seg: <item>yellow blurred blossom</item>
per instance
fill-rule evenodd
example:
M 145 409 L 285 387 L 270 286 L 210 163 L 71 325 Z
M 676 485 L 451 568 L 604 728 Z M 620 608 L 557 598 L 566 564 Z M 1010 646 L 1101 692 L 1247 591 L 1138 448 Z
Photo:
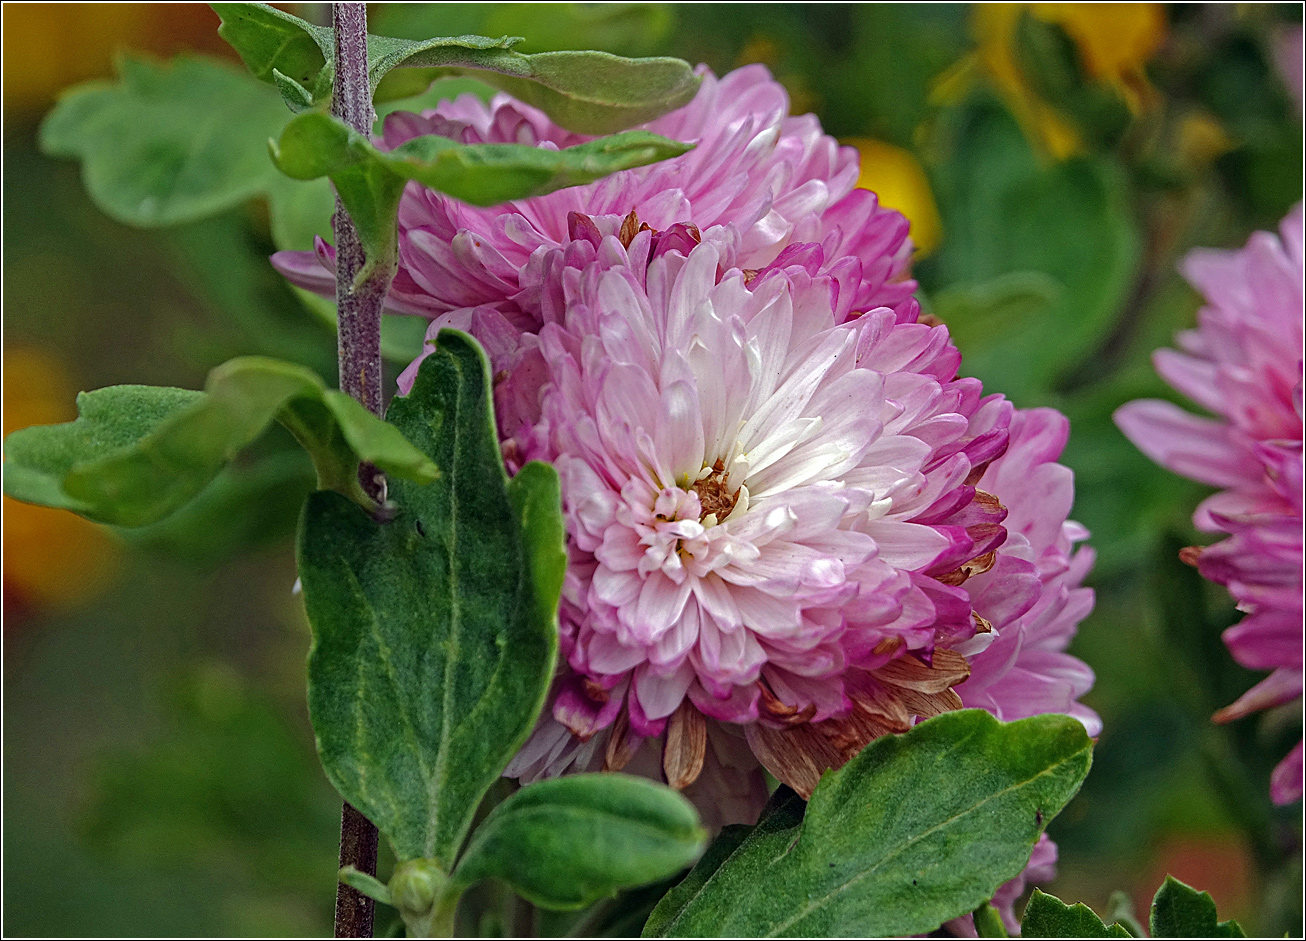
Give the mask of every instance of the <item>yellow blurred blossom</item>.
M 3 497 L 3 580 L 6 599 L 40 608 L 69 608 L 85 602 L 105 588 L 117 570 L 118 546 L 107 530 L 70 512 L 27 504 Z M 7 345 L 3 357 L 3 434 L 28 426 L 65 422 L 76 418 L 73 383 L 60 362 L 39 350 Z
M 929 254 L 937 247 L 942 237 L 941 219 L 925 172 L 911 151 L 878 140 L 868 139 L 850 139 L 843 142 L 857 148 L 861 155 L 861 171 L 857 186 L 874 192 L 878 195 L 880 204 L 901 212 L 910 222 L 910 234 L 919 257 Z
M 1083 150 L 1083 140 L 1068 119 L 1034 92 L 1018 66 L 1015 49 L 1016 28 L 1021 14 L 1026 11 L 1039 20 L 1059 25 L 1074 43 L 1087 76 L 1112 87 L 1136 115 L 1149 106 L 1155 93 L 1145 75 L 1144 66 L 1165 40 L 1166 16 L 1161 4 L 1139 3 L 996 3 L 976 5 L 972 18 L 972 29 L 977 42 L 978 63 L 992 78 L 1029 136 L 1060 160 Z
M 1205 167 L 1224 154 L 1234 149 L 1236 142 L 1213 115 L 1204 111 L 1195 111 L 1184 116 L 1178 123 L 1175 149 L 1180 165 L 1187 167 Z

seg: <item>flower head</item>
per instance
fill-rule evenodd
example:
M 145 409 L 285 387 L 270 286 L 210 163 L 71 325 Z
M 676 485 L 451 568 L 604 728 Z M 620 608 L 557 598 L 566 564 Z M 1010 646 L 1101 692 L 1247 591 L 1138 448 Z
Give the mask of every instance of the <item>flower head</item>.
M 723 224 L 734 228 L 731 264 L 744 269 L 762 269 L 793 243 L 820 243 L 828 260 L 854 257 L 861 270 L 857 280 L 858 308 L 904 305 L 916 287 L 906 274 L 911 254 L 907 222 L 899 213 L 879 207 L 874 193 L 855 188 L 859 172 L 857 152 L 823 133 L 814 115 L 790 116 L 788 95 L 761 65 L 752 65 L 718 78 L 703 68 L 701 90 L 690 104 L 643 126 L 667 137 L 697 145 L 680 158 L 617 173 L 594 183 L 488 208 L 473 207 L 412 183 L 405 192 L 399 212 L 400 267 L 387 302 L 391 311 L 433 317 L 462 308 L 492 307 L 523 330 L 540 326 L 533 298 L 520 276 L 532 259 L 571 240 L 572 214 L 618 224 L 633 211 L 642 224 L 663 232 L 677 223 L 692 222 L 702 232 Z M 380 145 L 389 149 L 420 135 L 435 134 L 468 143 L 520 143 L 555 149 L 590 139 L 561 129 L 538 110 L 501 94 L 487 104 L 468 94 L 421 114 L 399 112 L 387 117 Z M 329 296 L 334 289 L 334 250 L 320 239 L 316 252 L 281 252 L 273 261 L 294 284 Z
M 406 191 L 400 215 L 401 269 L 390 298 L 393 309 L 432 317 L 428 341 L 447 325 L 473 332 L 491 358 L 497 421 L 509 470 L 532 458 L 553 462 L 561 479 L 570 558 L 560 613 L 561 662 L 544 718 L 505 773 L 525 780 L 600 767 L 663 778 L 695 800 L 709 825 L 753 821 L 766 796 L 762 767 L 808 796 L 825 769 L 840 766 L 872 739 L 964 704 L 968 676 L 984 677 L 974 702 L 1009 718 L 1054 709 L 1076 711 L 1091 727 L 1097 718 L 1074 704 L 1092 674 L 1062 652 L 1092 597 L 1078 586 L 1092 555 L 1071 548 L 1085 533 L 1067 522 L 1070 473 L 1055 463 L 1066 432 L 1053 413 L 1034 412 L 1019 420 L 1018 448 L 1005 460 L 1013 408 L 958 372 L 961 358 L 944 327 L 918 322 L 906 221 L 858 189 L 857 151 L 837 146 L 811 117 L 787 118 L 788 98 L 759 66 L 716 78 L 707 72 L 695 102 L 647 127 L 698 146 L 683 157 L 545 196 L 489 209 L 471 208 L 414 185 Z M 467 97 L 422 115 L 392 116 L 385 127 L 389 147 L 420 133 L 558 147 L 580 141 L 526 106 L 501 96 L 488 106 Z M 316 254 L 277 257 L 296 284 L 326 289 L 333 257 L 323 243 Z M 1007 498 L 1020 531 L 1009 534 Z M 406 393 L 417 363 L 399 378 Z M 1024 489 L 1022 475 L 1044 482 Z
M 1245 248 L 1235 251 L 1197 250 L 1184 260 L 1184 275 L 1208 300 L 1199 313 L 1199 327 L 1178 336 L 1180 351 L 1160 350 L 1153 356 L 1156 369 L 1169 384 L 1218 418 L 1196 417 L 1170 403 L 1153 400 L 1130 402 L 1116 412 L 1116 422 L 1128 438 L 1153 460 L 1186 477 L 1221 488 L 1198 507 L 1193 520 L 1198 529 L 1228 536 L 1209 548 L 1187 550 L 1183 558 L 1196 564 L 1203 576 L 1228 588 L 1245 617 L 1223 635 L 1235 660 L 1249 668 L 1274 672 L 1233 704 L 1216 714 L 1216 721 L 1226 721 L 1300 697 L 1303 687 L 1302 635 L 1303 385 L 1303 209 L 1299 203 L 1282 222 L 1279 237 L 1262 231 L 1253 234 Z M 1271 792 L 1277 803 L 1288 803 L 1302 794 L 1302 752 L 1300 744 L 1274 773 Z

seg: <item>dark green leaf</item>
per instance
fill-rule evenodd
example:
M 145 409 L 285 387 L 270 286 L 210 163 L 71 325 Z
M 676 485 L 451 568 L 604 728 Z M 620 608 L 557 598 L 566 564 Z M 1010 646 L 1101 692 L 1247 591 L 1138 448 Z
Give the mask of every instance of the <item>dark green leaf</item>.
M 1167 877 L 1154 897 L 1150 917 L 1150 931 L 1154 938 L 1241 938 L 1245 935 L 1237 921 L 1218 922 L 1216 906 L 1208 892 L 1198 891 L 1171 876 Z
M 642 778 L 610 773 L 576 775 L 533 783 L 509 797 L 478 827 L 451 878 L 464 886 L 489 878 L 500 880 L 534 904 L 551 909 L 577 909 L 627 888 L 660 880 L 692 864 L 704 848 L 705 836 L 692 805 L 676 791 Z
M 339 490 L 365 503 L 355 472 L 361 458 L 389 473 L 430 482 L 437 474 L 435 467 L 394 428 L 372 415 L 347 395 L 327 389 L 315 374 L 295 365 L 261 357 L 245 357 L 229 361 L 210 372 L 204 393 L 169 388 L 118 386 L 78 395 L 79 418 L 71 423 L 22 429 L 5 441 L 5 492 L 16 499 L 69 509 L 100 522 L 138 527 L 164 518 L 196 496 L 239 451 L 254 441 L 274 418 L 286 426 L 312 456 L 321 486 Z
M 1024 867 L 1042 828 L 1078 790 L 1091 762 L 1091 744 L 1081 724 L 1065 716 L 1045 715 L 1003 725 L 985 711 L 967 709 L 930 719 L 903 735 L 878 738 L 842 769 L 824 775 L 802 820 L 800 799 L 788 792 L 778 793 L 767 816 L 724 861 L 711 851 L 690 878 L 699 888 L 670 893 L 650 919 L 645 934 L 651 936 L 911 935 L 934 930 L 944 921 L 971 912 Z M 707 877 L 697 871 L 706 864 L 718 867 Z
M 411 395 L 393 401 L 388 418 L 443 471 L 438 482 L 421 488 L 396 480 L 389 494 L 399 507 L 393 521 L 380 525 L 358 507 L 330 493 L 315 493 L 307 503 L 299 543 L 299 568 L 314 639 L 309 662 L 309 703 L 323 763 L 335 787 L 388 835 L 400 859 L 433 858 L 448 872 L 481 797 L 526 738 L 544 701 L 556 654 L 556 610 L 565 563 L 557 475 L 546 465 L 529 465 L 510 482 L 503 471 L 492 413 L 488 366 L 477 345 L 466 335 L 444 330 L 434 352 L 423 362 Z
M 237 51 L 253 75 L 264 82 L 274 83 L 274 73 L 278 72 L 302 87 L 313 88 L 317 82 L 319 74 L 333 55 L 333 35 L 331 29 L 317 26 L 265 4 L 247 3 L 216 3 L 211 5 L 222 21 L 218 34 Z
M 557 51 L 526 55 L 508 50 L 492 50 L 467 58 L 465 65 L 442 66 L 443 57 L 416 48 L 404 64 L 411 66 L 433 65 L 442 67 L 424 69 L 419 73 L 425 82 L 449 75 L 470 75 L 546 112 L 558 125 L 578 133 L 608 134 L 651 121 L 690 102 L 696 93 L 700 80 L 684 60 L 666 57 L 630 59 L 598 51 Z M 378 100 L 384 100 L 385 89 L 378 89 Z M 403 94 L 413 94 L 409 85 Z
M 807 804 L 793 791 L 783 784 L 773 793 L 756 826 L 752 827 L 735 825 L 725 827 L 688 875 L 666 895 L 649 916 L 643 930 L 643 937 L 659 937 L 673 935 L 679 931 L 679 920 L 687 908 L 706 891 L 721 869 L 739 853 L 744 860 L 764 853 L 780 856 L 794 843 Z
M 699 79 L 685 61 L 663 57 L 630 59 L 601 52 L 556 52 L 525 55 L 511 51 L 520 38 L 505 36 L 494 38 L 471 35 L 414 40 L 368 35 L 369 80 L 377 102 L 418 94 L 436 78 L 470 73 L 528 103 L 541 108 L 560 125 L 579 133 L 608 134 L 649 121 L 689 102 L 697 91 Z M 319 102 L 329 94 L 335 59 L 331 31 L 260 4 L 214 4 L 224 22 L 219 33 L 236 48 L 254 75 L 265 81 L 277 84 L 291 107 L 302 108 L 306 92 Z M 407 74 L 391 75 L 398 68 L 421 69 Z
M 960 350 L 967 350 L 982 347 L 994 333 L 1020 329 L 1051 309 L 1061 300 L 1063 289 L 1055 279 L 1040 271 L 1020 271 L 1000 275 L 976 284 L 953 284 L 930 296 L 932 312 L 946 323 Z
M 273 93 L 226 64 L 207 58 L 182 56 L 166 66 L 124 57 L 119 64 L 120 82 L 93 82 L 79 86 L 63 97 L 41 126 L 41 146 L 50 155 L 82 159 L 85 187 L 97 206 L 116 220 L 136 226 L 160 226 L 193 220 L 228 209 L 265 190 L 277 176 L 266 155 L 265 140 L 278 134 L 289 117 Z
M 1114 923 L 1109 927 L 1087 906 L 1082 903 L 1069 906 L 1052 896 L 1035 889 L 1025 910 L 1021 927 L 1021 937 L 1026 938 L 1089 938 L 1132 937 L 1120 926 Z

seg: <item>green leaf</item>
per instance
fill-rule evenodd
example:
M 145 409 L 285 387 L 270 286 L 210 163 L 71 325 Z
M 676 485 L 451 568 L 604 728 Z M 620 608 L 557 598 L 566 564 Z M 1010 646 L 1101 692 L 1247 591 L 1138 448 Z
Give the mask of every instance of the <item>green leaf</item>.
M 696 95 L 700 80 L 685 61 L 665 56 L 631 59 L 599 51 L 564 51 L 523 54 L 506 49 L 490 50 L 466 58 L 464 64 L 446 64 L 435 49 L 429 52 L 416 43 L 404 66 L 438 66 L 419 71 L 420 80 L 427 82 L 450 75 L 470 75 L 544 111 L 554 122 L 571 131 L 589 134 L 609 134 L 653 120 L 688 103 Z M 412 79 L 405 75 L 406 86 L 377 89 L 377 100 L 413 94 Z
M 319 75 L 333 54 L 333 34 L 330 28 L 319 27 L 265 4 L 247 3 L 215 3 L 210 5 L 222 20 L 217 33 L 237 51 L 253 75 L 264 82 L 273 83 L 277 71 L 300 86 L 310 89 L 316 85 Z
M 1005 938 L 1009 937 L 1006 927 L 998 910 L 988 902 L 984 902 L 972 912 L 973 923 L 978 937 L 985 938 Z
M 516 792 L 496 808 L 476 830 L 451 879 L 465 887 L 485 879 L 498 879 L 535 905 L 551 909 L 578 909 L 624 889 L 652 882 L 672 875 L 694 862 L 705 846 L 705 833 L 691 804 L 675 790 L 642 778 L 610 773 L 577 775 L 541 781 Z
M 1077 791 L 1091 762 L 1091 744 L 1081 724 L 1065 716 L 1044 715 L 1004 725 L 982 710 L 963 710 L 932 718 L 902 735 L 879 738 L 841 769 L 824 775 L 803 818 L 801 800 L 786 789 L 778 791 L 761 823 L 725 858 L 711 850 L 690 876 L 691 891 L 673 890 L 653 912 L 645 936 L 899 936 L 929 932 L 945 921 L 970 912 L 991 897 L 1000 884 L 1020 873 L 1043 827 Z
M 503 469 L 491 407 L 489 368 L 473 339 L 445 330 L 421 367 L 411 395 L 393 401 L 388 419 L 433 460 L 443 473 L 438 482 L 422 488 L 396 480 L 389 491 L 398 508 L 394 520 L 381 525 L 356 506 L 331 493 L 312 494 L 305 509 L 298 547 L 299 568 L 314 639 L 309 659 L 309 703 L 322 761 L 336 789 L 387 834 L 400 859 L 432 858 L 448 873 L 479 801 L 529 734 L 546 695 L 557 653 L 556 611 L 565 563 L 557 476 L 547 465 L 528 465 L 509 482 Z
M 340 868 L 337 879 L 342 883 L 351 887 L 362 894 L 374 900 L 387 905 L 394 905 L 389 887 L 372 876 L 351 865 Z
M 399 200 L 409 179 L 469 203 L 482 206 L 545 194 L 561 188 L 589 182 L 617 171 L 644 165 L 688 152 L 692 145 L 678 143 L 644 131 L 630 131 L 555 151 L 517 144 L 463 144 L 433 134 L 415 138 L 387 153 L 377 150 L 368 139 L 335 118 L 318 112 L 295 117 L 272 147 L 273 159 L 285 174 L 301 181 L 329 175 L 357 228 L 369 262 L 360 279 L 376 266 L 393 265 L 397 258 L 395 222 Z
M 180 564 L 200 569 L 212 568 L 241 554 L 289 539 L 294 533 L 304 500 L 315 488 L 315 473 L 307 456 L 292 444 L 292 450 L 280 451 L 247 465 L 233 463 L 224 468 L 196 497 L 166 518 L 145 526 L 120 530 L 120 534 L 134 545 L 171 564 Z
M 41 125 L 41 148 L 50 155 L 82 159 L 85 186 L 96 206 L 116 220 L 134 226 L 161 226 L 198 219 L 232 207 L 267 189 L 277 173 L 266 157 L 265 140 L 279 133 L 288 116 L 274 94 L 224 63 L 209 58 L 183 56 L 166 65 L 126 57 L 119 61 L 120 82 L 92 82 L 80 86 L 63 96 Z
M 944 321 L 962 337 L 963 372 L 993 383 L 1019 405 L 1044 404 L 1101 344 L 1115 326 L 1138 266 L 1141 243 L 1127 184 L 1117 164 L 1098 157 L 1081 157 L 1050 164 L 1036 157 L 1014 119 L 994 104 L 981 104 L 941 115 L 938 147 L 945 157 L 930 167 L 946 238 L 938 253 L 918 266 L 921 279 L 933 292 L 950 285 L 979 285 L 1016 272 L 1037 272 L 1062 287 L 1053 303 L 1028 308 L 1012 323 L 994 319 L 982 311 L 973 323 L 963 309 Z
M 1107 917 L 1114 921 L 1132 937 L 1141 938 L 1147 936 L 1136 917 L 1132 901 L 1128 893 L 1120 890 L 1114 890 L 1108 900 Z
M 411 179 L 465 202 L 483 206 L 545 194 L 561 188 L 587 183 L 619 170 L 646 165 L 686 153 L 693 145 L 678 143 L 645 131 L 629 131 L 555 151 L 525 145 L 505 144 L 462 145 L 434 134 L 415 138 L 386 153 L 378 150 L 364 137 L 328 115 L 313 113 L 293 119 L 272 152 L 281 170 L 294 179 L 306 180 L 329 175 L 340 188 L 340 174 L 371 171 L 365 179 L 376 187 L 375 168 L 387 170 L 397 178 L 397 187 Z M 351 188 L 358 185 L 350 175 L 343 182 Z M 340 191 L 348 206 L 351 193 Z
M 932 311 L 946 323 L 960 350 L 967 350 L 982 347 L 994 333 L 1021 329 L 1059 303 L 1063 293 L 1062 286 L 1053 278 L 1040 271 L 1019 271 L 999 275 L 978 283 L 951 285 L 930 296 Z
M 229 361 L 210 372 L 205 392 L 142 386 L 111 387 L 78 396 L 79 417 L 71 423 L 22 429 L 5 439 L 5 492 L 20 500 L 73 510 L 91 519 L 120 526 L 142 526 L 164 518 L 194 498 L 238 452 L 258 438 L 274 418 L 286 426 L 313 458 L 320 486 L 332 488 L 367 503 L 355 475 L 360 460 L 366 460 L 388 473 L 427 482 L 437 477 L 436 467 L 398 432 L 343 393 L 327 390 L 321 379 L 302 367 L 262 357 L 245 357 Z
M 1208 892 L 1198 891 L 1171 876 L 1167 876 L 1154 898 L 1149 921 L 1151 934 L 1155 938 L 1241 938 L 1246 936 L 1237 921 L 1218 922 L 1216 906 Z
M 1025 909 L 1021 927 L 1021 938 L 1091 938 L 1132 937 L 1129 933 L 1117 923 L 1109 927 L 1087 906 L 1080 902 L 1070 906 L 1036 888 Z
M 369 81 L 377 102 L 420 94 L 436 78 L 470 74 L 541 109 L 563 127 L 581 133 L 606 134 L 644 123 L 690 102 L 701 80 L 684 60 L 665 57 L 631 59 L 602 52 L 553 52 L 524 55 L 511 50 L 520 38 L 505 36 L 494 38 L 470 35 L 413 40 L 368 34 Z M 302 110 L 306 94 L 319 103 L 330 94 L 330 79 L 334 71 L 334 49 L 331 31 L 261 4 L 213 4 L 224 23 L 218 32 L 237 50 L 256 78 L 277 84 L 290 107 Z M 400 67 L 410 71 L 393 74 Z

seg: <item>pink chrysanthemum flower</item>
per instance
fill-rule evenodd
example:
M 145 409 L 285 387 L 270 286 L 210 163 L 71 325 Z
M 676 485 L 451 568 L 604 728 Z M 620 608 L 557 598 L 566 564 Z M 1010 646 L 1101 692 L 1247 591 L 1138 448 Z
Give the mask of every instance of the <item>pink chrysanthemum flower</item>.
M 1069 422 L 1053 408 L 1017 410 L 1010 425 L 1010 444 L 1005 454 L 991 463 L 975 486 L 997 498 L 1008 510 L 1004 525 L 1007 535 L 991 569 L 968 580 L 965 586 L 976 612 L 993 624 L 992 642 L 970 658 L 971 677 L 957 689 L 965 706 L 986 709 L 1005 722 L 1045 713 L 1065 713 L 1082 721 L 1091 736 L 1101 733 L 1100 717 L 1077 700 L 1093 686 L 1094 674 L 1085 663 L 1065 652 L 1081 621 L 1093 610 L 1094 592 L 1082 584 L 1096 557 L 1091 547 L 1073 547 L 1089 535 L 1082 526 L 1067 519 L 1074 499 L 1073 472 L 1056 461 L 1068 440 Z
M 796 263 L 753 272 L 721 268 L 733 248 L 674 227 L 666 233 L 624 228 L 603 235 L 596 220 L 575 218 L 571 243 L 544 259 L 538 341 L 530 369 L 518 361 L 501 384 L 527 403 L 498 400 L 512 457 L 552 459 L 562 477 L 572 560 L 563 599 L 562 646 L 567 665 L 556 688 L 550 715 L 508 771 L 524 778 L 595 765 L 623 767 L 649 738 L 661 740 L 662 772 L 677 787 L 693 784 L 708 763 L 750 789 L 746 753 L 807 795 L 825 767 L 838 766 L 877 734 L 908 729 L 913 719 L 962 705 L 952 687 L 967 677 L 966 657 L 953 648 L 990 626 L 975 615 L 961 581 L 988 568 L 1004 536 L 1002 506 L 967 482 L 1005 448 L 1010 407 L 998 397 L 981 398 L 979 382 L 955 378 L 959 359 L 943 328 L 903 322 L 887 307 L 852 316 L 850 292 L 825 267 L 819 246 L 788 253 Z M 494 354 L 492 315 L 467 312 Z M 1020 614 L 1033 603 L 1038 579 L 1018 581 Z
M 1196 417 L 1165 401 L 1131 401 L 1116 412 L 1116 422 L 1127 437 L 1149 457 L 1179 474 L 1222 489 L 1199 505 L 1193 520 L 1198 529 L 1229 536 L 1209 548 L 1186 550 L 1184 556 L 1207 578 L 1227 587 L 1246 616 L 1223 635 L 1234 659 L 1248 668 L 1274 671 L 1232 705 L 1215 714 L 1216 721 L 1227 721 L 1301 697 L 1303 686 L 1303 358 L 1303 209 L 1299 203 L 1282 222 L 1279 236 L 1257 231 L 1241 251 L 1197 250 L 1185 259 L 1183 273 L 1209 302 L 1199 313 L 1199 329 L 1179 334 L 1180 351 L 1160 350 L 1153 356 L 1157 370 L 1170 385 L 1219 418 Z M 1302 797 L 1302 747 L 1299 743 L 1275 771 L 1270 785 L 1273 799 L 1282 805 Z
M 553 461 L 562 479 L 570 558 L 560 618 L 562 662 L 544 719 L 506 773 L 524 779 L 603 767 L 664 778 L 697 803 L 708 825 L 753 821 L 766 797 L 763 766 L 807 797 L 826 768 L 840 766 L 872 739 L 969 702 L 1006 718 L 1068 710 L 1096 732 L 1097 718 L 1075 703 L 1093 674 L 1062 651 L 1092 599 L 1079 585 L 1092 554 L 1071 549 L 1084 531 L 1068 523 L 1070 472 L 1054 463 L 1065 440 L 1065 421 L 1045 410 L 1019 415 L 1010 456 L 1004 458 L 1013 409 L 958 373 L 960 357 L 945 328 L 918 323 L 906 220 L 854 186 L 857 152 L 836 146 L 811 116 L 788 118 L 786 94 L 757 66 L 717 79 L 709 74 L 692 105 L 647 127 L 699 146 L 686 156 L 536 199 L 478 210 L 410 185 L 400 213 L 401 266 L 390 308 L 433 318 L 428 340 L 446 325 L 470 331 L 485 345 L 494 369 L 496 413 L 510 470 L 529 458 Z M 501 96 L 488 107 L 468 97 L 423 115 L 393 116 L 384 128 L 387 147 L 422 133 L 553 147 L 579 142 L 530 108 Z M 316 253 L 277 256 L 278 266 L 299 285 L 330 292 L 332 251 L 321 242 Z M 1056 849 L 1044 839 L 1024 876 L 1004 886 L 1005 915 L 1028 877 L 1046 875 Z M 402 392 L 412 385 L 416 363 L 399 379 Z
M 399 214 L 400 267 L 386 303 L 392 311 L 434 318 L 457 309 L 489 306 L 524 331 L 539 327 L 536 299 L 521 277 L 531 259 L 570 240 L 571 214 L 580 213 L 601 225 L 635 214 L 640 223 L 664 231 L 676 223 L 691 222 L 703 231 L 726 223 L 736 230 L 734 266 L 760 270 L 791 243 L 820 243 L 828 259 L 855 258 L 860 269 L 856 282 L 856 309 L 903 305 L 916 287 L 907 274 L 912 249 L 906 218 L 878 205 L 874 193 L 854 188 L 859 174 L 857 151 L 824 135 L 814 115 L 790 116 L 788 95 L 761 65 L 750 65 L 718 78 L 701 67 L 702 85 L 692 103 L 644 126 L 648 130 L 698 146 L 679 158 L 614 174 L 594 183 L 488 208 L 472 207 L 412 183 L 405 192 Z M 468 94 L 423 114 L 397 113 L 387 117 L 380 145 L 390 149 L 418 135 L 435 134 L 470 143 L 521 143 L 556 149 L 591 139 L 555 126 L 542 112 L 502 94 L 487 104 Z M 291 282 L 330 297 L 334 291 L 334 250 L 319 238 L 316 252 L 281 252 L 273 261 Z

